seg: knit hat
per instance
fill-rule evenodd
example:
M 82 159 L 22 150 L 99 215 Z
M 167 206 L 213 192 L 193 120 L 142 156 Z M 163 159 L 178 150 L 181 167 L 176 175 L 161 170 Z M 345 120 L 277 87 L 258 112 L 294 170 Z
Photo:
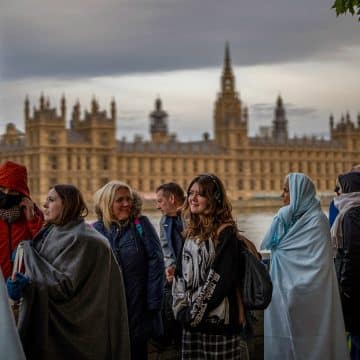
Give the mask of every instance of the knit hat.
M 0 186 L 5 187 L 18 192 L 28 197 L 30 196 L 30 192 L 27 183 L 27 171 L 25 166 L 16 163 L 11 161 L 7 161 L 0 166 Z

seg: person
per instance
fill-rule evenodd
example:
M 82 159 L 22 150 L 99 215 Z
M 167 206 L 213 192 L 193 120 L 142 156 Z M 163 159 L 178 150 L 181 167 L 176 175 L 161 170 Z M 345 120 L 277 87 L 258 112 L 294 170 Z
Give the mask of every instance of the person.
M 6 161 L 0 167 L 0 267 L 3 273 L 5 280 L 12 274 L 12 261 L 14 251 L 19 243 L 24 240 L 31 240 L 43 225 L 43 216 L 41 212 L 31 199 L 29 189 L 27 183 L 27 172 L 26 167 L 11 161 Z
M 164 264 L 158 236 L 154 228 L 147 217 L 141 215 L 141 199 L 127 184 L 119 181 L 111 181 L 98 190 L 94 197 L 95 208 L 98 219 L 92 226 L 107 238 L 123 271 L 128 311 L 132 359 L 136 360 L 147 359 L 147 348 L 149 336 L 156 336 L 162 334 L 161 308 L 163 292 L 164 274 Z
M 11 309 L 10 309 L 8 296 L 4 281 L 1 270 L 0 271 L 0 335 L 0 350 L 1 358 L 5 359 L 18 360 L 25 360 L 25 356 L 22 348 L 19 336 Z
M 335 201 L 336 197 L 332 199 L 329 205 L 329 224 L 331 228 L 333 224 L 334 223 L 339 211 L 338 210 L 335 205 Z M 336 194 L 336 196 L 339 196 L 339 187 L 337 184 L 334 189 L 334 191 Z
M 165 271 L 166 281 L 164 289 L 164 301 L 162 310 L 162 314 L 164 329 L 164 336 L 156 340 L 160 348 L 163 347 L 163 351 L 172 351 L 173 356 L 180 357 L 181 336 L 182 330 L 180 325 L 174 318 L 172 310 L 172 296 L 171 292 L 173 277 L 175 272 L 176 262 L 178 257 L 181 252 L 184 240 L 183 235 L 184 226 L 181 214 L 181 209 L 185 199 L 184 190 L 177 183 L 169 182 L 160 185 L 156 190 L 156 207 L 163 213 L 159 223 L 160 233 L 160 243 L 162 248 L 165 266 Z
M 340 194 L 335 200 L 335 205 L 339 209 L 339 213 L 331 230 L 332 240 L 333 246 L 336 250 L 335 262 L 337 271 L 337 276 L 339 284 L 346 329 L 350 334 L 351 344 L 351 359 L 355 360 L 360 360 L 360 311 L 359 307 L 360 301 L 360 205 L 360 172 L 349 172 L 338 177 L 340 190 Z
M 332 199 L 329 205 L 329 222 L 331 228 L 334 222 L 339 212 L 335 205 L 335 199 L 336 198 Z M 360 172 L 360 164 L 355 164 L 357 165 L 353 165 L 350 171 L 353 172 Z M 339 184 L 337 183 L 334 190 L 334 191 L 338 197 L 339 193 Z
M 32 242 L 21 242 L 24 252 L 25 278 L 29 279 L 28 284 L 21 289 L 23 298 L 19 315 L 19 331 L 27 359 L 81 359 L 85 360 L 90 359 L 130 359 L 130 350 L 125 293 L 121 271 L 105 238 L 84 221 L 87 211 L 82 195 L 78 189 L 71 185 L 59 184 L 50 189 L 44 205 L 45 226 L 35 237 Z M 13 281 L 8 280 L 8 293 L 15 301 L 18 292 Z
M 173 284 L 173 309 L 175 318 L 183 324 L 182 346 L 181 355 L 183 359 L 248 359 L 247 345 L 243 337 L 245 320 L 239 289 L 239 285 L 244 273 L 240 256 L 242 244 L 238 237 L 238 230 L 231 212 L 231 206 L 222 183 L 218 177 L 212 174 L 201 174 L 192 179 L 187 191 L 187 200 L 184 206 L 183 214 L 185 221 L 185 240 L 182 252 L 178 259 Z
M 184 190 L 176 183 L 170 182 L 160 185 L 156 190 L 156 208 L 162 212 L 162 216 L 160 220 L 160 241 L 164 257 L 165 269 L 167 282 L 171 284 L 175 270 L 176 263 L 179 252 L 180 253 L 183 243 L 183 220 L 181 216 L 181 207 L 183 206 L 185 199 Z
M 320 206 L 314 185 L 310 178 L 301 173 L 289 173 L 285 179 L 282 196 L 284 205 L 278 212 L 263 240 L 261 249 L 271 249 L 270 273 L 273 284 L 273 291 L 272 300 L 264 315 L 264 349 L 265 359 L 304 360 L 316 360 L 323 359 L 344 360 L 348 358 L 344 325 L 330 242 L 330 234 L 328 221 Z

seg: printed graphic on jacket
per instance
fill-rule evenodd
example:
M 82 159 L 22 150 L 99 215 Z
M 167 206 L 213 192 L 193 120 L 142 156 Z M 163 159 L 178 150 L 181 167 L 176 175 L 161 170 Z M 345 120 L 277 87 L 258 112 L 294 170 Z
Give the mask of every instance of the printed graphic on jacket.
M 187 308 L 190 314 L 190 325 L 194 327 L 200 324 L 206 311 L 207 305 L 213 294 L 220 277 L 211 267 L 215 257 L 215 248 L 212 241 L 200 242 L 191 239 L 187 239 L 184 244 L 182 255 L 182 277 L 177 278 L 173 285 L 174 307 L 175 314 Z M 206 322 L 214 324 L 229 324 L 229 306 L 228 299 L 224 298 L 220 305 L 211 311 L 206 317 Z

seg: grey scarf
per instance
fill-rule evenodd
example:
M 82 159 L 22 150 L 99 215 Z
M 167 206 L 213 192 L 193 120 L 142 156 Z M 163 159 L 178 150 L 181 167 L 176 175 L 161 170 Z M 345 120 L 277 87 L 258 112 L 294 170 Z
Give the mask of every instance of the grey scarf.
M 342 223 L 343 223 L 343 219 L 347 211 L 354 207 L 360 207 L 360 192 L 354 192 L 350 193 L 345 193 L 340 195 L 334 199 L 334 203 L 335 207 L 340 211 L 336 218 L 334 223 L 331 228 L 331 236 L 332 244 L 333 248 L 338 249 L 342 249 L 344 245 Z

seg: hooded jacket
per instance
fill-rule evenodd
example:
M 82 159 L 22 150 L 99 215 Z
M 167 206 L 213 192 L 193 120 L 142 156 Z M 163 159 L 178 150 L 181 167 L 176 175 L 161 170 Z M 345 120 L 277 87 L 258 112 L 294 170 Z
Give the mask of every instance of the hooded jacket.
M 338 249 L 335 261 L 340 290 L 346 329 L 353 335 L 360 335 L 360 311 L 359 307 L 360 297 L 360 210 L 360 172 L 351 172 L 339 176 L 339 182 L 342 189 L 342 193 L 337 199 L 340 212 L 338 216 L 338 231 L 333 230 L 336 237 L 337 243 L 341 245 Z
M 33 238 L 35 234 L 39 231 L 43 223 L 43 216 L 40 210 L 35 206 L 35 217 L 30 221 L 28 221 L 23 213 L 17 221 L 10 223 L 0 217 L 0 266 L 5 279 L 11 275 L 12 266 L 11 261 L 12 253 L 19 243 L 24 240 L 29 240 Z M 30 192 L 27 183 L 27 171 L 25 166 L 9 161 L 7 161 L 0 166 L 0 187 L 5 187 L 20 193 L 25 197 L 30 197 Z

